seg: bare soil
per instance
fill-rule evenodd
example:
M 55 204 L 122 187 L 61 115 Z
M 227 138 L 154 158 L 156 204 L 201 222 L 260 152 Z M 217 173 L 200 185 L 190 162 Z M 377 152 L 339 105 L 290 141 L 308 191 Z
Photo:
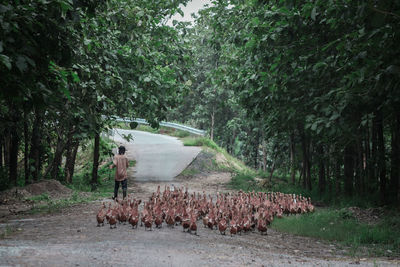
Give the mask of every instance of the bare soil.
M 103 227 L 96 227 L 96 214 L 102 201 L 112 201 L 108 198 L 94 202 L 71 206 L 53 214 L 40 214 L 28 215 L 24 213 L 9 214 L 1 219 L 0 229 L 4 233 L 0 238 L 0 266 L 129 266 L 220 266 L 300 266 L 313 266 L 317 265 L 328 266 L 352 266 L 357 263 L 366 266 L 395 266 L 400 264 L 399 259 L 352 258 L 348 256 L 348 249 L 337 244 L 279 232 L 270 229 L 265 237 L 256 232 L 233 236 L 221 236 L 218 231 L 203 228 L 199 220 L 198 225 L 198 236 L 181 231 L 182 227 L 171 228 L 164 226 L 160 229 L 145 231 L 143 227 L 134 230 L 128 225 L 118 225 L 116 229 L 110 229 L 107 225 Z M 175 187 L 188 187 L 190 191 L 212 193 L 230 191 L 228 184 L 231 178 L 231 173 L 214 171 L 202 164 L 210 159 L 207 154 L 202 154 L 188 167 L 199 171 L 195 174 L 188 176 L 180 175 L 173 182 Z M 145 200 L 161 185 L 162 189 L 172 183 L 136 182 L 132 175 L 128 182 L 128 192 L 135 197 Z M 37 193 L 43 193 L 40 189 Z

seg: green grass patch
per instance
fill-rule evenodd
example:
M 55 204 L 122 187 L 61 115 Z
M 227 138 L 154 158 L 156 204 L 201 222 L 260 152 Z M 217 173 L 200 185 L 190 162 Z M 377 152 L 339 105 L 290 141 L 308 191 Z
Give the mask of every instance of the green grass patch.
M 42 194 L 35 196 L 31 196 L 33 197 L 27 198 L 27 199 L 34 202 L 47 201 L 51 200 L 50 199 L 49 195 L 46 193 L 42 193 Z
M 74 191 L 70 198 L 65 199 L 51 200 L 47 201 L 46 203 L 42 203 L 33 207 L 34 208 L 29 211 L 29 213 L 33 214 L 42 213 L 54 213 L 72 205 L 87 203 L 96 200 L 100 198 L 106 197 L 105 195 L 100 192 L 96 192 L 89 195 L 85 196 L 80 195 L 78 191 Z M 108 193 L 107 196 L 111 196 Z
M 368 248 L 370 254 L 378 256 L 385 255 L 391 256 L 400 255 L 400 228 L 400 217 L 388 217 L 378 224 L 374 225 L 369 225 L 365 223 L 361 223 L 356 220 L 348 210 L 344 209 L 339 210 L 329 209 L 317 210 L 315 213 L 285 217 L 281 219 L 275 219 L 271 226 L 273 229 L 294 234 L 318 238 L 331 241 L 338 241 L 343 244 L 350 247 L 350 254 L 358 254 L 358 247 L 365 246 Z M 388 250 L 393 252 L 390 255 Z
M 215 150 L 218 152 L 222 152 L 222 148 L 219 147 L 215 142 L 210 139 L 206 137 L 186 137 L 188 138 L 184 138 L 183 141 L 184 146 L 205 146 Z
M 185 176 L 190 176 L 188 177 L 194 176 L 199 173 L 201 173 L 198 170 L 189 168 L 186 168 L 186 169 L 182 171 L 180 175 Z
M 257 183 L 254 178 L 255 178 L 254 174 L 252 173 L 245 173 L 239 172 L 234 175 L 231 180 L 230 185 L 233 189 L 247 191 L 254 191 L 252 190 L 258 191 L 259 187 Z

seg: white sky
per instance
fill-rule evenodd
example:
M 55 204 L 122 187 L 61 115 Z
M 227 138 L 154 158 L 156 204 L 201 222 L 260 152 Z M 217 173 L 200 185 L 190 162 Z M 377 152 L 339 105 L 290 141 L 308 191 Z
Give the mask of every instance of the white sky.
M 182 10 L 184 13 L 184 17 L 183 17 L 178 13 L 171 17 L 171 19 L 166 24 L 172 26 L 172 22 L 173 20 L 182 21 L 188 21 L 192 22 L 195 20 L 191 17 L 191 13 L 196 13 L 197 15 L 198 10 L 202 9 L 205 4 L 211 5 L 211 0 L 191 0 L 186 6 L 186 7 L 182 5 L 180 6 Z

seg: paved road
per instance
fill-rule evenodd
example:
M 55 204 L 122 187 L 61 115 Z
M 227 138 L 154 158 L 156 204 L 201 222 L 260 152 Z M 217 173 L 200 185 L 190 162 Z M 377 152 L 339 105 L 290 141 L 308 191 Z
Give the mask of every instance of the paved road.
M 140 182 L 151 181 L 171 181 L 189 165 L 202 149 L 198 147 L 185 147 L 180 140 L 174 137 L 140 131 L 131 130 L 115 129 L 115 133 L 111 138 L 119 144 L 124 144 L 127 149 L 127 154 L 128 158 L 137 160 L 134 177 L 134 181 Z M 133 141 L 127 142 L 123 137 L 124 135 L 128 135 L 130 134 L 134 137 Z

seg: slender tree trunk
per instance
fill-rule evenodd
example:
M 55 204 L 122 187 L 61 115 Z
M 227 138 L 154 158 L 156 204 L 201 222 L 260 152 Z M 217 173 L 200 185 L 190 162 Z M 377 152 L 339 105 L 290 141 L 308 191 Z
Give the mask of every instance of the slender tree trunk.
M 306 138 L 306 142 L 307 146 L 306 147 L 307 159 L 306 163 L 307 163 L 306 175 L 307 177 L 306 181 L 307 189 L 311 191 L 312 190 L 311 175 L 311 161 L 310 156 L 311 158 L 310 152 L 311 150 L 310 145 L 311 147 L 311 141 L 310 143 L 309 138 Z
M 30 167 L 28 169 L 33 170 L 31 175 L 34 181 L 38 181 L 40 173 L 41 168 L 40 141 L 40 133 L 39 135 L 41 124 L 41 120 L 37 114 L 33 125 L 33 126 L 31 135 L 29 161 Z
M 50 175 L 51 179 L 57 179 L 58 176 L 60 172 L 60 168 L 62 160 L 62 157 L 65 147 L 64 141 L 63 141 L 61 136 L 59 135 L 57 140 L 56 151 L 55 151 L 53 160 L 51 164 L 47 170 L 45 176 L 45 178 L 50 171 Z
M 319 145 L 318 148 L 318 152 L 319 158 L 318 162 L 319 176 L 319 192 L 321 196 L 323 192 L 324 193 L 326 185 L 325 174 L 324 154 L 324 150 L 322 145 Z
M 397 200 L 400 205 L 400 112 L 397 112 L 396 117 L 393 123 L 392 129 L 391 148 L 391 166 L 390 181 L 391 195 L 394 204 Z
M 72 183 L 72 179 L 73 177 L 75 164 L 77 152 L 78 151 L 79 143 L 77 140 L 73 140 L 70 144 L 70 148 L 68 149 L 65 167 L 65 179 L 68 184 Z
M 302 173 L 301 175 L 303 178 L 302 182 L 303 188 L 306 188 L 306 180 L 308 164 L 307 165 L 308 160 L 307 149 L 307 145 L 303 127 L 302 125 L 298 127 L 300 135 L 302 148 Z
M 375 191 L 378 186 L 378 182 L 377 159 L 377 154 L 378 148 L 377 150 L 378 143 L 377 116 L 375 116 L 372 123 L 372 130 L 371 139 L 372 137 L 371 144 L 372 148 L 371 149 L 371 158 L 370 171 L 369 169 L 370 175 L 370 179 L 369 184 L 370 188 L 370 193 L 375 192 Z
M 342 194 L 341 193 L 341 183 L 342 179 L 341 174 L 341 170 L 342 162 L 340 157 L 338 158 L 337 159 L 335 165 L 335 191 L 336 195 Z
M 293 186 L 295 183 L 295 169 L 296 171 L 295 164 L 295 145 L 294 136 L 293 132 L 290 136 L 290 157 L 291 175 L 291 179 Z
M 4 144 L 4 137 L 2 133 L 2 136 L 0 138 L 0 169 L 2 170 L 4 165 L 3 164 L 3 160 L 4 156 L 3 158 Z
M 5 130 L 4 147 L 4 164 L 6 168 L 7 172 L 9 172 L 10 166 L 10 157 L 11 139 L 11 134 L 9 129 L 7 129 Z
M 66 183 L 71 183 L 71 177 L 69 173 L 69 169 L 68 166 L 72 163 L 70 163 L 72 156 L 72 152 L 73 134 L 73 129 L 72 127 L 68 133 L 66 145 L 66 151 L 65 155 L 66 159 L 64 169 L 64 175 Z
M 356 192 L 358 195 L 362 195 L 363 194 L 363 190 L 362 186 L 363 182 L 362 183 L 364 173 L 362 168 L 363 162 L 362 139 L 361 141 L 360 137 L 359 137 L 356 142 L 356 153 L 355 172 L 355 186 Z
M 257 133 L 255 142 L 254 147 L 254 168 L 257 169 L 258 169 L 259 165 L 258 167 L 258 159 L 259 143 L 260 135 L 259 130 Z
M 25 180 L 25 185 L 29 184 L 30 171 L 29 166 L 29 143 L 28 124 L 28 119 L 26 110 L 24 110 L 24 162 Z
M 344 188 L 345 190 L 345 194 L 349 196 L 352 196 L 353 192 L 354 172 L 354 143 L 350 143 L 346 145 L 344 153 L 344 172 L 345 184 Z
M 310 143 L 307 137 L 304 132 L 304 128 L 300 127 L 299 128 L 301 138 L 303 157 L 303 187 L 309 190 L 312 190 L 311 179 L 311 167 L 309 151 L 310 151 Z
M 10 152 L 10 156 L 9 161 L 10 159 L 9 174 L 9 182 L 10 182 L 14 185 L 18 184 L 17 183 L 18 173 L 18 155 L 19 141 L 19 137 L 16 128 L 15 129 L 15 125 L 11 131 L 11 137 Z
M 263 161 L 263 171 L 266 172 L 267 160 L 266 150 L 266 146 L 264 138 L 263 137 L 262 145 Z
M 328 191 L 329 195 L 332 195 L 332 185 L 331 172 L 331 168 L 330 151 L 330 147 L 328 146 L 327 152 L 328 152 L 326 156 L 326 179 L 328 187 Z
M 211 115 L 211 126 L 210 135 L 210 139 L 213 140 L 214 135 L 214 131 L 215 115 L 215 108 L 213 107 Z
M 363 168 L 365 176 L 364 179 L 364 190 L 363 188 L 364 193 L 369 192 L 369 185 L 368 187 L 369 181 L 371 181 L 372 180 L 370 176 L 371 155 L 370 142 L 370 129 L 369 125 L 366 126 L 364 137 L 364 144 L 365 152 L 363 160 Z
M 385 148 L 383 129 L 383 122 L 382 113 L 380 110 L 377 114 L 377 124 L 378 146 L 378 168 L 379 172 L 380 188 L 380 192 L 381 202 L 385 204 L 387 203 L 387 198 L 386 200 L 387 193 L 386 182 L 387 184 L 386 169 Z
M 271 185 L 272 182 L 273 174 L 275 170 L 275 159 L 272 165 L 270 176 L 269 179 Z
M 94 185 L 96 185 L 98 180 L 98 175 L 99 157 L 99 147 L 100 137 L 99 133 L 96 133 L 94 143 L 93 161 L 92 178 L 91 184 Z

